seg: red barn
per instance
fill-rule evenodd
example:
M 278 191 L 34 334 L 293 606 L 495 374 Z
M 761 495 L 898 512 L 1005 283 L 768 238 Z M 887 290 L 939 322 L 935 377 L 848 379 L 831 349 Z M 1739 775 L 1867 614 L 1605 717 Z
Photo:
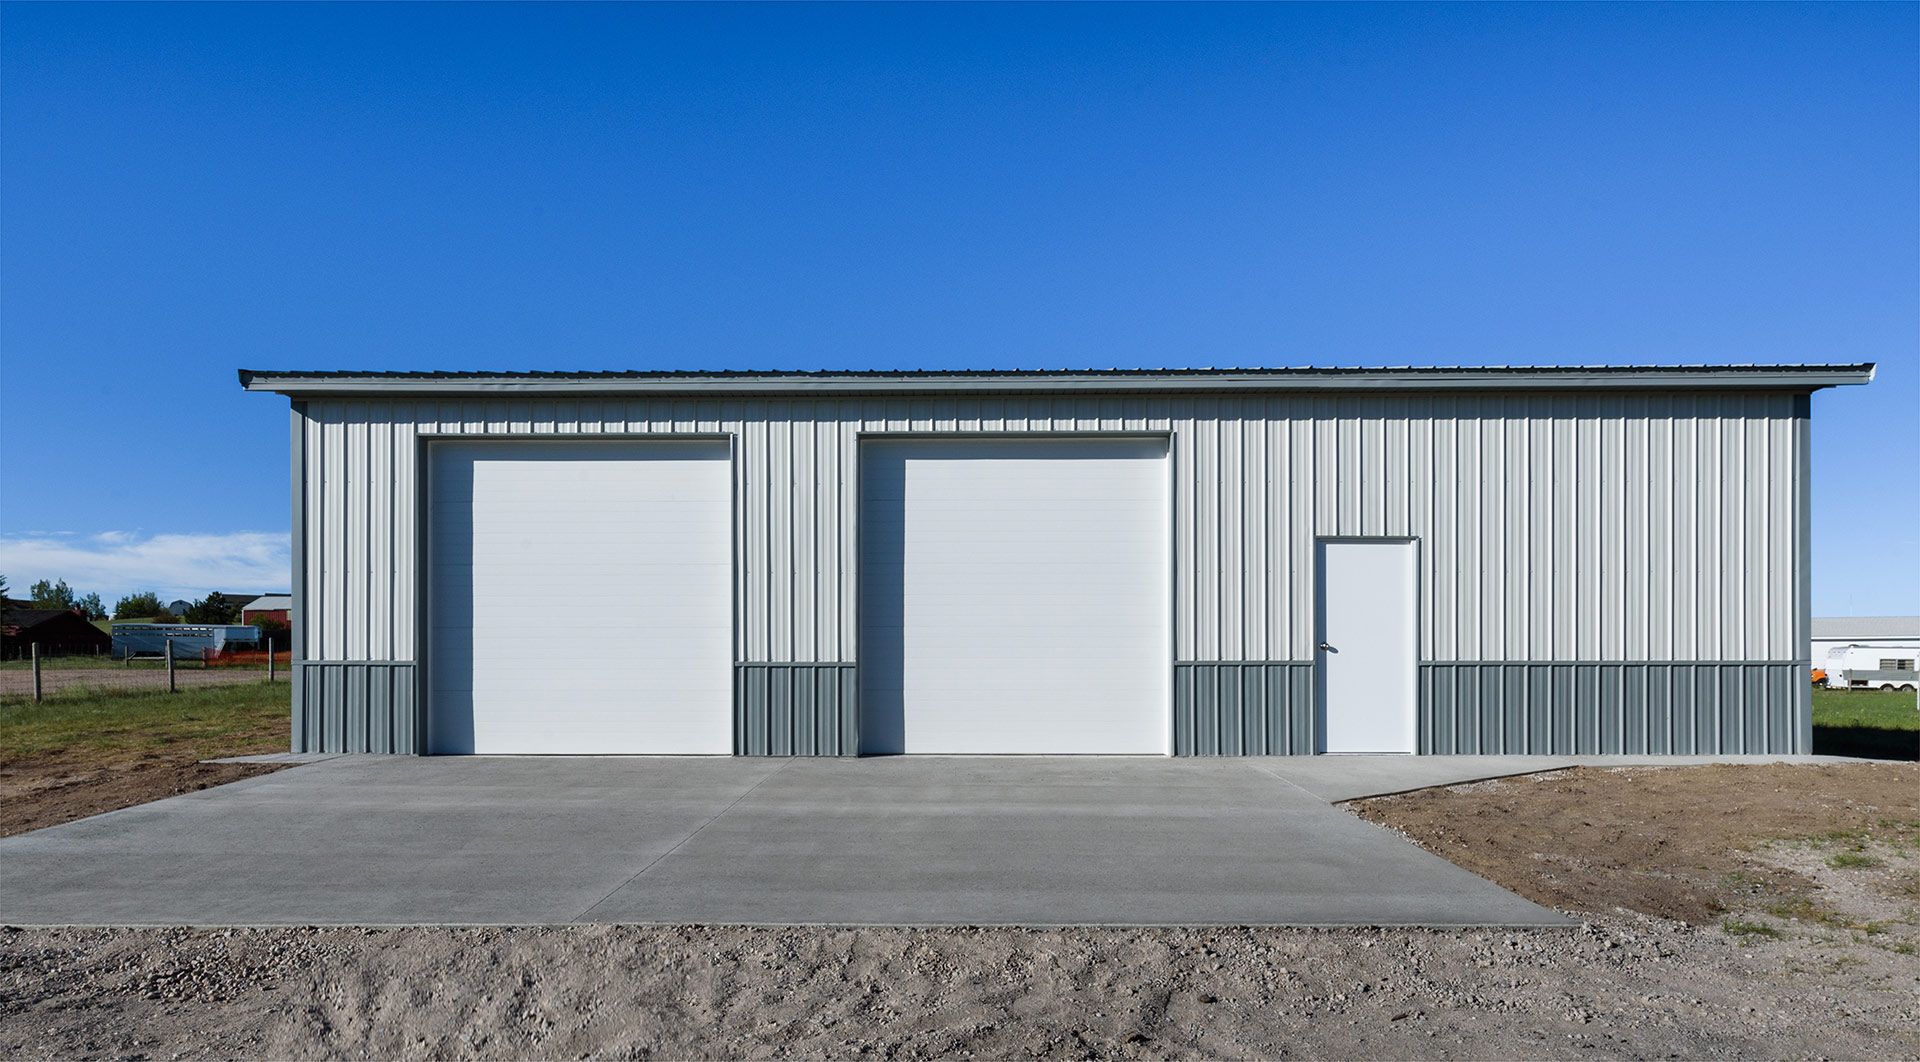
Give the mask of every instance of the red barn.
M 240 623 L 251 626 L 261 619 L 272 619 L 284 624 L 290 624 L 291 594 L 268 594 L 255 598 L 242 606 Z

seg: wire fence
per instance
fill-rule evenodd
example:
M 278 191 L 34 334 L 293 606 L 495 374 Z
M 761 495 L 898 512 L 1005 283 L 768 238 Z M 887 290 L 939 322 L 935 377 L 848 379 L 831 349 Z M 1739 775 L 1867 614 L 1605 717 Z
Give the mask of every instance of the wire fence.
M 43 655 L 30 653 L 25 659 L 0 662 L 0 697 L 42 699 L 52 695 L 86 692 L 163 692 L 196 687 L 244 684 L 271 680 L 285 683 L 290 677 L 291 652 L 252 647 L 185 654 L 120 658 L 91 654 Z

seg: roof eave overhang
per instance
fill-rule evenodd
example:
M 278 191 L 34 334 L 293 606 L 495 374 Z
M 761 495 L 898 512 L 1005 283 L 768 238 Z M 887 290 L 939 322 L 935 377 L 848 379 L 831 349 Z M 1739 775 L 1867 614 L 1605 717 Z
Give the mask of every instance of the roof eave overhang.
M 1064 392 L 1379 391 L 1649 390 L 1783 390 L 1805 392 L 1829 387 L 1866 384 L 1874 378 L 1874 364 L 1734 369 L 1550 371 L 1367 371 L 1242 373 L 1046 373 L 881 376 L 866 374 L 582 376 L 322 374 L 240 370 L 240 383 L 245 389 L 301 397 L 388 395 L 496 395 L 529 393 L 591 395 L 851 395 L 1060 393 Z

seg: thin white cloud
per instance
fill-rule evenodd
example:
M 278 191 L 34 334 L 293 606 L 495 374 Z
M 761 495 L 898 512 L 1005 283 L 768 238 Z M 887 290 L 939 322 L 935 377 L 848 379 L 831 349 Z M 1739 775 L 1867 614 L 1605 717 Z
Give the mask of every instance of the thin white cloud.
M 0 574 L 7 576 L 10 596 L 24 597 L 34 581 L 64 579 L 79 593 L 97 592 L 109 607 L 118 596 L 141 590 L 155 590 L 163 599 L 200 597 L 214 590 L 239 593 L 285 591 L 290 584 L 290 545 L 286 534 L 248 531 L 219 534 L 151 534 L 116 530 L 83 535 L 41 532 L 0 535 Z

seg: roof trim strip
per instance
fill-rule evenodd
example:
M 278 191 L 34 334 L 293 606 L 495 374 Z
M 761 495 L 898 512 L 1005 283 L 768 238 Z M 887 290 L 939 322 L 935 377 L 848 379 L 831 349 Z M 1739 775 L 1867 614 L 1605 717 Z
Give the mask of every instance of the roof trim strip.
M 556 394 L 845 394 L 1200 391 L 1395 390 L 1754 389 L 1801 391 L 1871 382 L 1876 371 L 1874 363 L 1818 365 L 1735 365 L 1196 369 L 840 371 L 389 372 L 239 370 L 240 383 L 244 389 L 298 396 L 393 394 L 483 395 L 534 392 Z

